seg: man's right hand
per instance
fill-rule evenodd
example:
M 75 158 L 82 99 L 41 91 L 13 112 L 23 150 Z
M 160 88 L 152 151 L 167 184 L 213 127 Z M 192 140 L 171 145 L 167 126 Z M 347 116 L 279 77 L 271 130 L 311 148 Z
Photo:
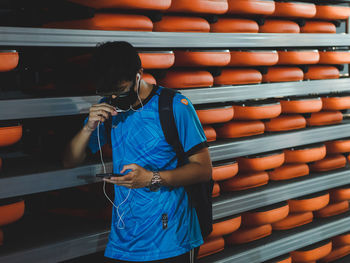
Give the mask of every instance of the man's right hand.
M 106 103 L 99 103 L 101 104 L 96 104 L 94 105 L 90 108 L 88 120 L 85 126 L 86 126 L 88 130 L 93 131 L 95 130 L 99 122 L 104 122 L 111 116 L 115 116 L 118 114 L 115 108 L 112 106 Z

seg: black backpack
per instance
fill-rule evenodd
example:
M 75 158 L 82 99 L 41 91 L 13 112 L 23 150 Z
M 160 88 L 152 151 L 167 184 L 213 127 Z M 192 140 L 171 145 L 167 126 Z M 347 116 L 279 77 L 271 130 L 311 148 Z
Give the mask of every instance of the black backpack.
M 166 88 L 162 88 L 159 98 L 159 118 L 166 141 L 174 148 L 178 161 L 178 167 L 183 165 L 188 162 L 181 142 L 179 137 L 173 112 L 173 98 L 178 91 Z M 202 235 L 204 237 L 208 236 L 212 231 L 212 225 L 213 221 L 212 216 L 212 200 L 213 180 L 211 179 L 210 181 L 201 183 L 194 184 L 184 187 L 188 195 L 190 206 L 195 208 L 198 218 Z M 106 131 L 110 136 L 111 130 L 111 118 L 106 123 Z M 109 135 L 107 141 L 111 144 L 111 139 Z

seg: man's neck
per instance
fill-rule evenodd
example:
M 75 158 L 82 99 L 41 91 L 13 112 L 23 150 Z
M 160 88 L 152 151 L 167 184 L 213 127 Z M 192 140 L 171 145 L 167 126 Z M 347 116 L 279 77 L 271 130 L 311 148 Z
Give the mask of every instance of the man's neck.
M 138 93 L 141 100 L 143 101 L 151 94 L 153 87 L 153 85 L 148 83 L 143 80 L 141 80 L 140 84 L 139 93 Z M 133 106 L 136 106 L 140 104 L 140 102 L 138 98 L 136 102 Z

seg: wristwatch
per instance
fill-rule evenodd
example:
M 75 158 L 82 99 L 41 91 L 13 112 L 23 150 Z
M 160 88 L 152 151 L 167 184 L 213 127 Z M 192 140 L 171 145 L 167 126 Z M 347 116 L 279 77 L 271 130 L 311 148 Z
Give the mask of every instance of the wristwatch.
M 153 176 L 148 187 L 149 187 L 149 190 L 154 192 L 159 190 L 161 186 L 162 180 L 160 176 L 160 173 L 157 171 L 153 171 Z

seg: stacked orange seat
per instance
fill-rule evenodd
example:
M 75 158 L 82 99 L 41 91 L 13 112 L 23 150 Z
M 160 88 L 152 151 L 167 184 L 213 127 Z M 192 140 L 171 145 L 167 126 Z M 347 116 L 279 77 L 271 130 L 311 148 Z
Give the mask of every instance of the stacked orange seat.
M 328 204 L 327 206 L 319 210 L 314 212 L 316 217 L 323 218 L 329 217 L 341 214 L 347 212 L 349 209 L 349 202 L 347 201 L 340 201 L 342 202 L 337 202 Z
M 300 28 L 298 24 L 296 22 L 287 20 L 267 19 L 266 19 L 264 23 L 264 24 L 259 27 L 259 33 L 300 33 Z
M 22 125 L 18 124 L 17 125 L 9 124 L 6 123 L 0 124 L 0 147 L 4 147 L 12 145 L 18 142 L 22 137 L 23 129 L 22 130 Z
M 18 64 L 19 60 L 19 55 L 17 51 L 13 50 L 0 50 L 0 72 L 3 72 L 10 71 L 16 68 Z
M 286 131 L 305 128 L 306 126 L 306 121 L 304 117 L 300 115 L 294 114 L 290 115 L 281 115 L 275 118 L 268 120 L 264 121 L 265 129 L 265 131 L 271 132 L 275 132 Z
M 320 58 L 319 64 L 346 64 L 350 63 L 350 50 L 346 50 L 339 49 L 335 50 L 319 50 Z
M 327 206 L 329 202 L 329 193 L 327 192 L 320 192 L 318 193 L 312 194 L 300 197 L 294 199 L 288 200 L 289 208 L 291 213 L 300 213 L 311 212 L 322 209 L 323 208 Z
M 285 157 L 284 152 L 282 151 L 274 151 L 276 152 L 271 152 L 258 154 L 250 156 L 245 157 L 241 157 L 237 159 L 240 171 L 251 172 L 257 172 L 272 169 L 279 167 L 284 163 Z
M 228 14 L 249 15 L 272 15 L 275 10 L 275 2 L 273 1 L 259 0 L 228 0 L 229 7 L 227 12 Z
M 326 154 L 326 148 L 324 144 L 312 144 L 314 145 L 309 145 L 290 148 L 291 149 L 286 149 L 284 150 L 285 156 L 285 162 L 288 163 L 305 163 L 314 162 L 322 159 L 325 158 Z
M 145 69 L 164 69 L 169 68 L 174 65 L 175 57 L 173 51 L 139 51 L 138 53 L 140 58 L 142 67 Z
M 207 238 L 210 239 L 224 236 L 230 234 L 238 229 L 241 225 L 241 216 L 239 215 L 237 215 L 229 219 L 227 219 L 221 220 L 213 224 L 213 229 L 212 231 Z
M 296 213 L 292 213 L 290 212 L 288 216 L 282 220 L 279 221 L 272 224 L 273 231 L 274 230 L 285 230 L 295 228 L 309 223 L 313 221 L 313 213 L 311 212 Z
M 279 102 L 278 101 L 268 100 L 263 100 L 259 101 L 246 101 L 239 103 L 235 103 L 233 106 L 235 114 L 234 115 L 233 119 L 236 120 L 253 120 L 266 119 L 270 119 L 278 117 L 281 113 L 281 106 Z
M 235 176 L 238 172 L 238 165 L 237 161 L 232 161 L 228 162 L 222 162 L 213 164 L 212 173 L 212 179 L 215 181 L 220 181 L 229 179 Z
M 341 123 L 343 119 L 343 114 L 339 111 L 323 111 L 319 112 L 315 112 L 310 115 L 312 116 L 306 117 L 306 121 L 308 126 L 319 126 L 336 124 Z
M 219 252 L 223 250 L 224 250 L 225 242 L 224 238 L 220 236 L 220 237 L 213 238 L 209 238 L 204 240 L 204 244 L 201 245 L 199 250 L 197 258 L 202 258 Z
M 276 64 L 277 64 L 279 57 L 277 51 L 273 50 L 246 50 L 232 51 L 231 49 L 231 60 L 229 64 L 229 66 L 241 66 L 239 67 L 246 66 L 272 66 Z
M 214 84 L 217 85 L 237 85 L 252 84 L 256 84 L 261 83 L 262 79 L 262 76 L 259 70 L 248 68 L 223 68 L 220 73 L 220 75 L 214 77 Z
M 142 79 L 147 82 L 147 83 L 156 85 L 157 83 L 155 78 L 149 73 L 144 72 L 142 76 Z
M 157 79 L 157 83 L 162 86 L 169 88 L 180 89 L 188 88 L 207 87 L 213 86 L 213 77 L 208 71 L 200 70 L 185 70 L 175 69 L 173 70 L 168 70 L 163 78 Z
M 285 255 L 280 256 L 276 258 L 266 261 L 262 262 L 265 263 L 292 263 L 292 259 L 290 255 L 289 254 L 285 254 Z
M 0 222 L 0 227 L 13 223 L 17 221 L 21 218 L 23 217 L 25 209 L 25 204 L 24 200 L 2 199 L 0 205 L 0 215 L 1 213 Z
M 334 247 L 350 246 L 350 232 L 346 232 L 332 238 L 332 242 Z
M 230 50 L 175 50 L 175 66 L 184 67 L 206 67 L 215 66 L 222 67 L 227 65 L 230 61 Z
M 221 191 L 220 186 L 217 182 L 214 182 L 213 190 L 212 193 L 212 197 L 216 197 L 220 196 L 220 189 Z
M 227 0 L 219 0 L 215 1 L 205 0 L 195 0 L 191 1 L 183 0 L 172 0 L 170 8 L 167 10 L 168 12 L 189 13 L 211 14 L 223 14 L 227 12 L 228 8 L 228 4 Z
M 274 169 L 275 170 L 269 171 L 268 170 L 269 178 L 269 179 L 273 181 L 286 180 L 299 177 L 308 175 L 309 173 L 309 167 L 307 164 L 301 163 L 295 163 L 291 164 L 286 164 Z
M 196 112 L 197 114 L 199 119 L 202 124 L 207 124 L 222 123 L 230 121 L 233 118 L 234 114 L 234 108 L 231 106 L 222 106 L 212 107 L 198 106 Z
M 264 171 L 260 171 L 262 172 L 241 173 L 238 174 L 232 178 L 224 181 L 220 181 L 220 184 L 222 191 L 227 192 L 244 190 L 257 187 L 268 184 L 269 177 L 268 174 Z
M 264 132 L 264 125 L 262 121 L 256 120 L 254 121 L 231 121 L 227 123 L 223 124 L 215 125 L 215 129 L 219 138 L 237 138 L 251 136 L 261 134 L 265 133 Z
M 331 253 L 332 247 L 332 242 L 328 240 L 320 242 L 319 242 L 315 244 L 299 249 L 290 253 L 292 258 L 293 262 L 301 263 L 305 263 L 315 261 L 320 259 L 326 256 Z
M 315 5 L 311 3 L 291 2 L 275 2 L 275 10 L 273 14 L 272 13 L 273 16 L 282 17 L 303 18 L 311 18 L 315 16 L 316 14 L 316 7 Z
M 216 141 L 216 137 L 217 137 L 215 129 L 212 126 L 208 125 L 203 125 L 203 129 L 206 137 L 207 138 L 207 142 L 211 142 Z
M 345 167 L 346 163 L 346 157 L 340 154 L 333 154 L 331 155 L 327 155 L 324 159 L 320 160 L 317 161 L 310 164 L 309 163 L 310 169 L 311 171 L 316 172 L 320 172 L 329 171 Z
M 160 21 L 154 22 L 153 29 L 153 31 L 162 32 L 209 32 L 210 30 L 210 26 L 208 22 L 208 21 L 203 18 L 199 17 L 183 16 L 163 15 Z
M 324 110 L 330 110 L 332 111 L 337 110 L 341 110 L 350 109 L 350 94 L 345 93 L 343 93 L 338 94 L 334 94 L 323 97 L 322 98 L 323 107 L 321 108 Z
M 235 18 L 219 17 L 217 21 L 213 23 L 210 24 L 210 32 L 217 33 L 258 33 L 259 29 L 259 25 L 256 21 L 244 18 Z
M 303 80 L 304 76 L 303 72 L 300 68 L 296 67 L 289 67 L 279 66 L 277 67 L 272 67 L 268 68 L 266 74 L 263 74 L 262 82 L 268 82 L 266 83 L 273 82 L 282 82 L 299 81 Z
M 286 50 L 282 51 L 278 51 L 278 58 L 279 56 L 278 63 L 280 65 L 291 65 L 312 64 L 316 64 L 318 63 L 320 58 L 318 50 Z
M 326 21 L 306 21 L 304 25 L 300 27 L 300 33 L 336 33 L 336 27 L 334 23 Z
M 101 0 L 97 1 L 93 0 L 69 0 L 72 2 L 91 7 L 97 9 L 106 9 L 110 8 L 127 9 L 151 10 L 165 10 L 169 8 L 171 3 L 171 0 L 159 0 L 155 1 L 141 0 L 136 1 L 128 0 Z
M 302 113 L 306 113 L 319 112 L 322 108 L 322 101 L 320 97 L 304 97 L 306 98 L 300 97 L 293 97 L 289 98 L 284 98 L 280 100 L 280 101 L 282 108 L 282 112 L 288 114 Z
M 330 195 L 330 199 L 334 202 L 337 202 L 346 201 L 350 200 L 350 186 L 348 185 L 345 185 L 329 190 Z M 350 246 L 350 243 L 349 244 Z
M 316 14 L 314 18 L 324 20 L 342 20 L 347 19 L 350 15 L 350 7 L 346 6 L 332 5 L 316 5 Z
M 340 77 L 340 73 L 338 68 L 333 66 L 323 65 L 313 65 L 308 67 L 308 71 L 305 73 L 304 74 L 304 79 L 307 80 L 312 80 L 331 79 L 337 79 Z
M 242 226 L 247 227 L 251 227 L 269 224 L 271 224 L 281 220 L 287 217 L 289 213 L 289 207 L 287 203 L 286 202 L 282 202 L 276 204 L 256 209 L 246 212 L 242 214 Z
M 234 245 L 246 243 L 254 241 L 270 235 L 271 235 L 272 231 L 272 229 L 271 224 L 267 224 L 258 226 L 250 227 L 241 227 L 238 230 L 227 236 L 225 236 L 225 243 L 229 246 L 234 246 Z
M 320 259 L 318 262 L 321 263 L 335 262 L 335 261 L 344 257 L 350 254 L 350 245 L 346 246 L 338 247 L 334 247 L 334 245 L 332 242 L 333 247 L 331 252 L 326 256 Z

